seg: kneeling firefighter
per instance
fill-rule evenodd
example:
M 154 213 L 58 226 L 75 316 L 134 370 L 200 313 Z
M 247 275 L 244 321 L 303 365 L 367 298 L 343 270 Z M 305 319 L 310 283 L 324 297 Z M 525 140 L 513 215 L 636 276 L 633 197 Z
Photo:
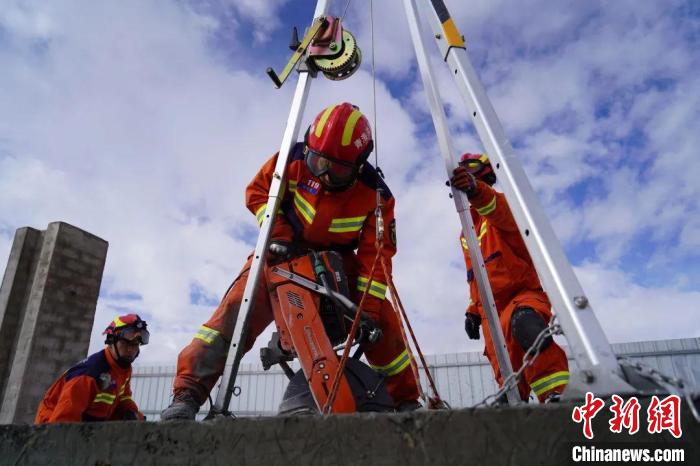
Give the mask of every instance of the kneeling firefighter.
M 132 369 L 131 365 L 140 353 L 140 346 L 148 344 L 149 336 L 146 323 L 136 313 L 116 317 L 103 332 L 106 337 L 104 349 L 91 355 L 68 370 L 49 388 L 39 406 L 35 420 L 35 424 L 54 423 L 108 421 L 121 420 L 145 420 L 132 397 L 130 382 Z

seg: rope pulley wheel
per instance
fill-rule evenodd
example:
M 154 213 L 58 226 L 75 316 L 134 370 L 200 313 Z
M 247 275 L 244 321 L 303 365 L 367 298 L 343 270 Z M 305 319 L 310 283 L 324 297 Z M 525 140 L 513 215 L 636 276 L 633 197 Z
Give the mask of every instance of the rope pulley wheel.
M 336 81 L 346 79 L 356 72 L 360 65 L 362 60 L 362 55 L 354 36 L 347 30 L 343 28 L 341 44 L 333 43 L 330 45 L 331 51 L 334 47 L 340 49 L 336 55 L 328 56 L 315 56 L 311 57 L 315 66 L 329 79 Z

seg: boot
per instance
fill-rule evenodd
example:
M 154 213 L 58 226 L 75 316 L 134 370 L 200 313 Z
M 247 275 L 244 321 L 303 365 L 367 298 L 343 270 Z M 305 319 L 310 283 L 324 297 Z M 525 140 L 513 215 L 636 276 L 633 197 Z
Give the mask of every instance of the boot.
M 396 408 L 396 412 L 410 412 L 415 411 L 422 408 L 422 405 L 416 400 L 409 400 L 407 401 L 401 402 Z
M 161 412 L 161 421 L 178 420 L 195 420 L 196 415 L 199 411 L 200 405 L 194 396 L 188 390 L 184 390 L 175 394 L 171 404 Z

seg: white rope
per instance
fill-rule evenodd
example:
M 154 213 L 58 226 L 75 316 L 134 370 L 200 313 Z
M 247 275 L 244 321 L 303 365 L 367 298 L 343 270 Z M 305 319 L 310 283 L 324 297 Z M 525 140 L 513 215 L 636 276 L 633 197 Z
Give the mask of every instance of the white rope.
M 373 102 L 374 135 L 374 146 L 375 164 L 375 168 L 378 168 L 378 139 L 377 116 L 376 91 L 375 61 L 374 36 L 373 7 L 373 0 L 370 0 L 370 15 L 371 33 L 372 67 Z

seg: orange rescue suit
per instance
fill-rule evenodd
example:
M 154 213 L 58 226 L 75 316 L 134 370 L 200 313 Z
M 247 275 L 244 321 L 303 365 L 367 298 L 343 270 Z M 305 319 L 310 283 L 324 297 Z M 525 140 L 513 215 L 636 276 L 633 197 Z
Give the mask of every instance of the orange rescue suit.
M 542 287 L 527 249 L 504 196 L 482 181 L 477 181 L 477 191 L 470 199 L 471 213 L 507 346 L 513 369 L 517 371 L 521 366 L 525 350 L 514 337 L 511 322 L 512 313 L 519 307 L 531 307 L 548 323 L 551 317 L 551 305 Z M 551 392 L 562 392 L 568 382 L 569 375 L 566 355 L 556 343 L 552 342 L 525 371 L 519 387 L 521 398 L 526 400 L 531 390 L 543 401 Z M 460 238 L 466 265 L 471 299 L 466 312 L 481 315 L 485 344 L 485 354 L 490 361 L 499 385 L 503 382 L 498 366 L 488 326 L 474 274 L 466 240 L 462 234 Z
M 383 335 L 378 342 L 366 346 L 365 354 L 371 367 L 387 377 L 387 389 L 397 405 L 403 402 L 415 401 L 418 397 L 418 391 L 410 366 L 410 357 L 401 337 L 399 322 L 391 305 L 386 299 L 387 281 L 379 263 L 373 276 L 369 277 L 375 256 L 376 219 L 374 215 L 377 188 L 382 189 L 383 217 L 385 224 L 383 253 L 389 268 L 396 249 L 394 210 L 394 200 L 388 188 L 370 164 L 365 164 L 355 183 L 345 190 L 336 192 L 325 190 L 319 180 L 310 173 L 304 161 L 304 143 L 297 143 L 292 149 L 288 164 L 282 201 L 270 236 L 271 240 L 281 240 L 318 250 L 333 250 L 342 254 L 345 268 L 354 301 L 358 302 L 363 291 L 369 287 L 364 309 L 382 328 Z M 202 325 L 192 341 L 179 355 L 177 373 L 174 385 L 175 395 L 186 389 L 201 405 L 222 373 L 234 326 L 247 280 L 251 261 L 250 257 L 211 318 Z M 266 162 L 246 188 L 246 204 L 261 225 L 264 218 L 268 195 L 277 159 L 277 154 Z M 248 320 L 247 340 L 243 351 L 249 351 L 257 337 L 273 320 L 272 310 L 263 274 Z
M 115 361 L 109 350 L 105 349 L 95 353 L 68 370 L 49 388 L 39 406 L 35 420 L 36 424 L 52 423 L 85 422 L 136 419 L 144 420 L 144 417 L 133 400 L 130 384 L 131 368 L 122 368 Z

